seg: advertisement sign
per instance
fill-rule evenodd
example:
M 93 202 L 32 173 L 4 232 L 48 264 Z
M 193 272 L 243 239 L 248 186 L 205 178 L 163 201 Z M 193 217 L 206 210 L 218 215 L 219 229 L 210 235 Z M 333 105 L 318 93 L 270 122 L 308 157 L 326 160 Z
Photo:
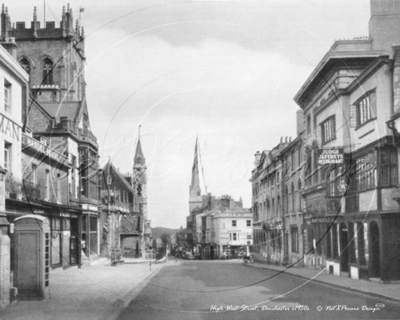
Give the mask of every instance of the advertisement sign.
M 343 148 L 338 148 L 340 149 L 318 149 L 318 165 L 331 164 L 343 164 Z

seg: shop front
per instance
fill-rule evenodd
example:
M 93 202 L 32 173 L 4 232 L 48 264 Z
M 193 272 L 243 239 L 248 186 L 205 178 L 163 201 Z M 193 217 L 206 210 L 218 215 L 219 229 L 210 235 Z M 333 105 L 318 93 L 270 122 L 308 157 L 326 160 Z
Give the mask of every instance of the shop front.
M 79 262 L 79 218 L 79 209 L 74 207 L 39 203 L 28 202 L 11 199 L 7 199 L 6 204 L 6 212 L 9 222 L 12 223 L 18 217 L 29 215 L 40 215 L 48 218 L 50 222 L 51 245 L 50 254 L 50 266 L 53 268 L 57 268 L 61 267 L 66 268 L 70 266 L 77 265 Z M 11 234 L 11 254 L 13 257 L 13 234 Z

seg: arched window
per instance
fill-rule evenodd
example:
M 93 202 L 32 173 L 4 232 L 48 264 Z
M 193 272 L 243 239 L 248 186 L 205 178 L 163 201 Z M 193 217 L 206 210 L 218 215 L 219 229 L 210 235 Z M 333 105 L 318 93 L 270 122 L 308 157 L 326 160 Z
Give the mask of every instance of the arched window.
M 53 62 L 48 58 L 46 58 L 43 62 L 43 79 L 42 84 L 45 85 L 52 85 L 53 83 Z
M 29 63 L 28 59 L 24 58 L 22 59 L 21 59 L 19 63 L 22 68 L 28 73 L 26 74 L 30 74 L 31 68 L 30 61 Z

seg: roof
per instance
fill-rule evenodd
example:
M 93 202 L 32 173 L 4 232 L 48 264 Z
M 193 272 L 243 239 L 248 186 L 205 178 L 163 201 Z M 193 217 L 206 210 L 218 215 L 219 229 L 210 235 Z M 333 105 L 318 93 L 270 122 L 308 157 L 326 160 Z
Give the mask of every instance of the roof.
M 80 109 L 82 105 L 82 101 L 74 101 L 72 102 L 55 103 L 51 103 L 41 102 L 40 104 L 44 110 L 48 113 L 53 117 L 57 118 L 66 117 L 70 120 L 75 120 L 76 118 L 79 114 Z
M 134 193 L 132 186 L 130 185 L 129 184 L 126 179 L 119 171 L 109 160 L 103 168 L 103 172 L 106 179 L 107 177 L 109 167 L 111 167 L 110 173 L 112 174 L 110 175 L 117 175 L 122 182 L 126 188 L 128 188 L 130 192 Z M 115 181 L 115 177 L 113 177 L 114 182 Z
M 341 40 L 335 42 L 316 67 L 295 96 L 294 99 L 300 106 L 307 99 L 309 92 L 313 90 L 316 85 L 316 82 L 321 81 L 319 75 L 323 75 L 324 80 L 327 73 L 328 74 L 330 70 L 338 65 L 349 67 L 351 61 L 362 65 L 367 63 L 385 53 L 382 51 L 375 51 L 370 49 L 369 41 L 361 40 L 351 40 L 345 41 Z M 355 46 L 356 41 L 362 44 L 358 47 Z

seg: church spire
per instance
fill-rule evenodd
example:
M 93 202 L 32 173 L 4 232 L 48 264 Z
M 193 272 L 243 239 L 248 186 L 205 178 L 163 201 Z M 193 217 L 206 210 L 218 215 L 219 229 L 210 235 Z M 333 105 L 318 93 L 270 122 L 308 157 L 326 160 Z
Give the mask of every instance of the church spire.
M 193 209 L 202 205 L 202 200 L 200 184 L 199 163 L 199 152 L 198 139 L 196 136 L 196 142 L 195 146 L 194 159 L 192 167 L 192 176 L 190 188 L 189 207 L 191 213 Z
M 140 138 L 140 127 L 142 126 L 139 126 L 139 135 L 134 158 L 134 168 L 144 166 L 145 164 L 145 158 L 142 150 Z

